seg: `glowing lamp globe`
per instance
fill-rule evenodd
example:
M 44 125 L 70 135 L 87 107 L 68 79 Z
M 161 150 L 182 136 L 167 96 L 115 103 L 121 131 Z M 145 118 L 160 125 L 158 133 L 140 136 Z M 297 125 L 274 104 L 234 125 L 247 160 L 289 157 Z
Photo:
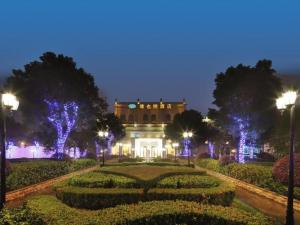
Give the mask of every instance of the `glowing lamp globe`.
M 297 92 L 293 91 L 288 91 L 286 92 L 282 95 L 282 97 L 284 102 L 286 106 L 290 105 L 294 105 L 296 101 L 297 97 Z
M 279 110 L 282 110 L 286 108 L 286 105 L 284 100 L 283 97 L 281 97 L 276 100 L 276 105 Z
M 6 94 L 2 94 L 2 104 L 7 107 L 10 107 L 12 111 L 13 110 L 17 110 L 19 105 L 19 101 L 17 99 L 15 95 L 8 93 L 4 93 Z

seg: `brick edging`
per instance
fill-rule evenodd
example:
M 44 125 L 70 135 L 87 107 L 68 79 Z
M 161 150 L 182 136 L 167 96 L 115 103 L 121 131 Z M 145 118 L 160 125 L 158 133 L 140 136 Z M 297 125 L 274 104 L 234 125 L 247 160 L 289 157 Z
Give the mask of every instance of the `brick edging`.
M 205 168 L 197 166 L 195 166 L 196 169 L 200 169 L 206 171 L 208 175 L 214 176 L 223 180 L 226 181 L 233 183 L 234 185 L 247 190 L 248 191 L 273 201 L 279 204 L 286 206 L 287 204 L 287 197 L 265 189 L 259 187 L 240 180 L 227 176 L 211 170 L 209 170 Z M 299 211 L 300 213 L 300 201 L 295 199 L 294 200 L 294 210 Z
M 78 175 L 96 170 L 96 169 L 100 167 L 98 165 L 92 167 L 77 171 L 58 177 L 51 179 L 45 181 L 40 183 L 27 186 L 23 188 L 8 192 L 7 191 L 6 197 L 6 201 L 12 201 L 17 199 L 22 198 L 28 195 L 46 188 L 50 187 L 59 182 L 70 178 L 76 175 Z

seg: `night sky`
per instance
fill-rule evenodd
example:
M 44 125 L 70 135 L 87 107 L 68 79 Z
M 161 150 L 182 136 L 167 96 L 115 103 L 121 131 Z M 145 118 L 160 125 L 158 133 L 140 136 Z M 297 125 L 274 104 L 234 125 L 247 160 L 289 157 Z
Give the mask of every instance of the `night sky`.
M 78 1 L 72 0 L 0 0 L 0 73 L 2 77 L 8 75 L 13 68 L 20 68 L 25 64 L 36 59 L 45 51 L 52 51 L 73 57 L 80 67 L 95 76 L 96 82 L 108 98 L 108 102 L 112 104 L 115 98 L 125 101 L 138 99 L 153 101 L 161 98 L 172 101 L 186 99 L 190 108 L 195 108 L 204 112 L 211 106 L 215 74 L 223 71 L 229 66 L 241 63 L 253 65 L 260 59 L 265 58 L 273 60 L 274 68 L 280 73 L 297 74 L 300 70 L 300 1 L 252 0 L 218 0 L 194 0 L 139 0 L 135 1 L 125 0 L 116 1 L 112 0 L 101 1 L 83 0 Z

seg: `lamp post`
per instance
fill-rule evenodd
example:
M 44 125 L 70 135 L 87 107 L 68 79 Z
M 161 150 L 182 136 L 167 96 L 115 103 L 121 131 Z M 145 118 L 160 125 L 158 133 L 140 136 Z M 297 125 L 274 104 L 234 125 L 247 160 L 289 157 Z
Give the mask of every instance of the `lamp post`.
M 103 139 L 105 143 L 106 146 L 106 138 L 107 138 L 109 134 L 108 131 L 102 131 L 102 130 L 98 132 L 98 137 L 99 135 L 100 139 Z M 105 150 L 103 147 L 102 152 L 102 166 L 104 166 L 105 158 Z
M 184 142 L 185 144 L 185 148 L 189 149 L 188 150 L 188 166 L 190 166 L 190 156 L 191 152 L 190 147 L 190 139 L 192 138 L 193 134 L 192 132 L 187 132 L 187 131 L 183 133 Z
M 119 163 L 121 161 L 122 153 L 123 144 L 122 143 L 118 143 L 119 151 Z
M 288 91 L 284 93 L 283 93 L 281 97 L 276 100 L 276 104 L 278 109 L 282 111 L 286 109 L 290 110 L 290 139 L 289 160 L 289 165 L 288 184 L 288 199 L 287 203 L 286 220 L 286 225 L 294 225 L 293 199 L 294 191 L 294 151 L 295 129 L 295 106 L 298 95 L 297 92 L 293 91 Z
M 19 105 L 19 102 L 16 97 L 12 94 L 8 93 L 5 93 L 1 95 L 1 104 L 0 115 L 2 120 L 1 127 L 1 155 L 1 186 L 0 193 L 1 191 L 0 204 L 0 210 L 3 209 L 5 203 L 6 189 L 6 178 L 5 176 L 6 158 L 6 110 L 17 110 Z
M 174 149 L 174 161 L 176 161 L 177 148 L 179 147 L 179 143 L 172 143 L 172 145 Z

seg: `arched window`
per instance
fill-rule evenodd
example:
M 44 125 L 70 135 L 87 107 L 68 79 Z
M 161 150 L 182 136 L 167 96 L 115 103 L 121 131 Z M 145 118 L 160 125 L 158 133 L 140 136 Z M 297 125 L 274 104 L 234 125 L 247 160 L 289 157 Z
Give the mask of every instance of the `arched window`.
M 156 115 L 152 114 L 154 115 L 151 115 L 151 122 L 155 122 L 156 120 Z
M 134 120 L 134 116 L 131 114 L 130 113 L 128 120 L 130 121 L 128 122 L 133 122 Z
M 143 120 L 144 122 L 148 122 L 149 120 L 148 115 L 146 114 L 143 115 Z
M 166 114 L 165 118 L 166 120 L 166 122 L 170 122 L 171 120 L 171 115 L 170 114 Z
M 125 114 L 121 114 L 120 119 L 122 122 L 126 121 L 126 115 Z

